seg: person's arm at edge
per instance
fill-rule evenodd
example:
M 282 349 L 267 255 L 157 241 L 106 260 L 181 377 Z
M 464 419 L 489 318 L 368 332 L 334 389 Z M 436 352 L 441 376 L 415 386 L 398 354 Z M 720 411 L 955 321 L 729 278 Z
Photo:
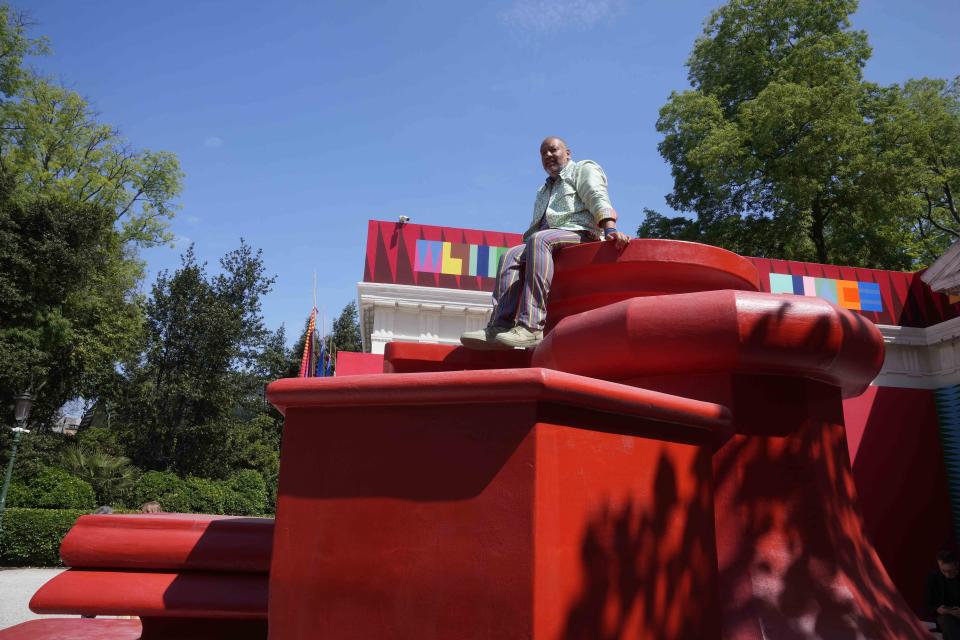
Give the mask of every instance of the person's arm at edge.
M 950 613 L 949 608 L 942 605 L 938 587 L 938 573 L 931 573 L 927 579 L 925 594 L 925 603 L 930 611 L 934 616 L 939 615 L 947 615 Z
M 617 230 L 617 213 L 612 205 L 608 194 L 606 177 L 599 165 L 592 161 L 585 161 L 581 167 L 576 186 L 578 193 L 593 215 L 599 228 L 603 231 L 604 239 L 614 241 L 618 249 L 622 250 L 630 241 L 630 237 L 621 231 Z M 615 229 L 611 232 L 607 229 Z
M 630 242 L 630 236 L 616 229 L 617 217 L 617 211 L 611 207 L 603 215 L 604 217 L 598 222 L 599 226 L 603 229 L 604 239 L 614 241 L 618 249 L 622 250 Z M 608 233 L 607 229 L 614 229 L 614 231 Z

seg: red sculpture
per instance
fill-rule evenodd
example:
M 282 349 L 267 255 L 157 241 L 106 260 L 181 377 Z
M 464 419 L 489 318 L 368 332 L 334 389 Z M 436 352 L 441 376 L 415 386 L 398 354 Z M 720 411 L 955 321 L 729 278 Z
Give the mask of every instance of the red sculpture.
M 393 343 L 386 348 L 385 375 L 281 380 L 270 386 L 269 397 L 286 415 L 277 516 L 273 531 L 266 621 L 271 639 L 623 638 L 757 640 L 775 638 L 926 638 L 926 632 L 894 588 L 862 531 L 846 447 L 840 399 L 861 393 L 883 363 L 883 339 L 870 321 L 818 299 L 759 293 L 756 272 L 749 261 L 723 250 L 690 243 L 636 240 L 622 254 L 602 243 L 568 247 L 557 254 L 548 336 L 534 352 L 470 352 L 461 348 Z M 144 614 L 143 637 L 177 637 L 192 624 L 215 637 L 264 637 L 266 523 L 239 524 L 174 515 L 138 530 L 113 516 L 85 516 L 64 542 L 64 560 L 73 567 L 39 591 L 32 605 L 37 612 Z M 0 633 L 0 638 L 62 638 L 31 622 Z M 113 521 L 129 529 L 131 545 L 96 542 Z M 95 631 L 97 621 L 81 620 L 76 637 L 137 637 Z

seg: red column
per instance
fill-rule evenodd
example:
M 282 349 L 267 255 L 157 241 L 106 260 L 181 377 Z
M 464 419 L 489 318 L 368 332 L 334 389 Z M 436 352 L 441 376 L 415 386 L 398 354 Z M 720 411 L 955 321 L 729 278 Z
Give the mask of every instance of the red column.
M 710 448 L 729 417 L 723 407 L 552 371 L 521 369 L 282 381 L 270 386 L 270 399 L 285 410 L 286 420 L 269 604 L 270 638 L 407 639 L 718 638 Z

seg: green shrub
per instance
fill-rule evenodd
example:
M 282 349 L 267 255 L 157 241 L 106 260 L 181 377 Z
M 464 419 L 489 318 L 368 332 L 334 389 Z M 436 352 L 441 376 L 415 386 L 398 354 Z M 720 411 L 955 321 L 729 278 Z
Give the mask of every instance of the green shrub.
M 135 482 L 131 492 L 131 507 L 138 507 L 145 502 L 154 501 L 159 502 L 165 511 L 181 511 L 177 507 L 190 502 L 185 498 L 186 490 L 186 484 L 182 479 L 172 472 L 149 471 L 145 473 Z
M 7 566 L 57 566 L 62 565 L 59 554 L 59 549 L 63 538 L 76 521 L 79 516 L 90 512 L 86 510 L 61 509 L 7 508 L 3 514 L 2 527 L 0 527 L 0 563 Z
M 188 490 L 189 512 L 216 514 L 224 514 L 227 500 L 227 492 L 222 481 L 195 477 L 187 477 L 186 484 Z
M 64 470 L 52 467 L 40 467 L 35 475 L 25 480 L 11 483 L 8 496 L 8 505 L 12 507 L 50 509 L 78 509 L 89 510 L 94 508 L 95 494 L 90 484 L 72 475 Z
M 101 450 L 79 445 L 75 445 L 66 448 L 61 454 L 58 466 L 66 470 L 76 477 L 88 482 L 94 490 L 97 504 L 113 505 L 123 501 L 141 471 L 130 465 L 130 460 L 125 457 L 112 455 Z
M 268 509 L 268 493 L 266 484 L 261 474 L 253 470 L 242 470 L 230 476 L 225 484 L 228 489 L 227 494 L 227 501 L 225 505 L 225 513 L 233 515 L 257 515 L 262 514 Z
M 134 485 L 132 492 L 136 507 L 147 501 L 156 500 L 165 512 L 200 513 L 240 515 L 256 515 L 264 513 L 268 508 L 268 491 L 262 476 L 255 470 L 244 470 L 234 474 L 226 480 L 218 480 L 195 477 L 182 479 L 170 472 L 146 472 Z

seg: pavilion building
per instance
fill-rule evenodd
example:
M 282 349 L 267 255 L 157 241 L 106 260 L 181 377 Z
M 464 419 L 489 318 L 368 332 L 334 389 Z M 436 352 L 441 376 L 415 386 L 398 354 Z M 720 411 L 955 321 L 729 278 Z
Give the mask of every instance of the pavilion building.
M 848 449 L 868 535 L 900 591 L 914 607 L 919 609 L 924 576 L 932 567 L 934 554 L 941 548 L 955 547 L 955 531 L 960 530 L 960 303 L 960 259 L 960 243 L 925 272 L 902 272 L 759 258 L 751 258 L 759 273 L 762 291 L 820 297 L 863 315 L 876 324 L 885 339 L 886 355 L 882 371 L 863 395 L 843 401 Z M 358 285 L 357 299 L 364 351 L 371 355 L 366 370 L 379 370 L 386 343 L 395 341 L 458 345 L 460 333 L 485 326 L 490 313 L 492 288 L 499 258 L 506 249 L 521 243 L 520 234 L 370 220 L 368 228 L 363 279 Z

